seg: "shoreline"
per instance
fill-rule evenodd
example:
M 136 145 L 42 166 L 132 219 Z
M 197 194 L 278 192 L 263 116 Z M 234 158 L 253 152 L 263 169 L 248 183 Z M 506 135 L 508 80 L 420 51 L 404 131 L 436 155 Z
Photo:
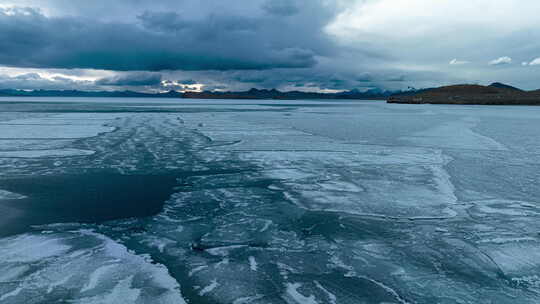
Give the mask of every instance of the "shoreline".
M 496 106 L 540 106 L 540 100 L 537 101 L 539 102 L 531 103 L 499 103 L 487 102 L 483 103 L 471 102 L 460 103 L 450 102 L 434 102 L 428 101 L 420 102 L 406 101 L 386 100 L 387 105 L 388 104 L 407 104 L 420 105 L 424 104 L 435 105 L 473 105 Z

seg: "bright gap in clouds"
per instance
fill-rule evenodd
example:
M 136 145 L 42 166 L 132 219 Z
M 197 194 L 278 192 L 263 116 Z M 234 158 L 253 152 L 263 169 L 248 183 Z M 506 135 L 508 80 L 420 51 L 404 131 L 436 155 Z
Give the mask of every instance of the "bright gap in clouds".
M 69 79 L 76 81 L 95 81 L 100 78 L 109 77 L 115 74 L 115 72 L 111 71 L 88 69 L 74 69 L 70 70 L 64 69 L 51 69 L 29 68 L 23 68 L 0 66 L 0 74 L 6 76 L 11 77 L 15 77 L 27 74 L 37 74 L 41 77 L 45 79 L 54 80 L 55 77 L 61 77 Z
M 540 54 L 540 32 L 540 19 L 536 16 L 540 9 L 540 1 L 526 0 L 521 1 L 511 0 L 359 0 L 344 2 L 342 11 L 325 29 L 344 49 L 348 48 L 361 52 L 368 50 L 373 53 L 385 56 L 386 60 L 378 67 L 397 68 L 410 72 L 432 71 L 445 75 L 437 79 L 440 84 L 475 83 L 508 82 L 527 89 L 535 89 L 539 86 L 534 79 L 538 77 L 533 69 L 524 70 L 522 66 L 532 66 L 531 58 L 538 58 Z
M 474 35 L 480 32 L 490 32 L 494 35 L 505 35 L 514 31 L 540 24 L 537 14 L 540 9 L 540 1 L 527 0 L 518 2 L 514 0 L 440 0 L 436 1 L 430 0 L 356 0 L 337 17 L 327 28 L 328 32 L 339 37 L 352 37 L 358 39 L 369 39 L 371 35 L 376 34 L 383 37 L 404 38 L 412 38 L 425 35 L 439 35 L 443 33 L 458 33 L 461 29 L 460 36 Z M 449 38 L 440 35 L 440 39 Z M 475 39 L 483 39 L 480 35 Z

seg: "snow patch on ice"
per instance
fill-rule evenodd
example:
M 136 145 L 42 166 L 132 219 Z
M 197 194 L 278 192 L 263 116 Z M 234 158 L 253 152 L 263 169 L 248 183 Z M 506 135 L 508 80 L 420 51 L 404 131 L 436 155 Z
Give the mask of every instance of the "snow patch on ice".
M 26 198 L 26 196 L 0 189 L 0 200 L 5 199 L 7 200 L 22 199 Z
M 263 298 L 263 295 L 256 295 L 254 296 L 244 297 L 236 299 L 232 304 L 247 304 L 252 303 L 252 302 Z
M 90 274 L 90 277 L 88 282 L 81 290 L 81 292 L 83 292 L 94 289 L 98 284 L 99 280 L 109 271 L 114 268 L 118 265 L 112 264 L 108 265 L 102 266 L 98 268 Z
M 299 283 L 287 283 L 286 286 L 286 293 L 285 298 L 289 303 L 308 304 L 317 304 L 319 303 L 316 299 L 314 295 L 305 296 L 298 291 L 298 289 L 303 285 Z
M 130 276 L 120 281 L 110 292 L 105 294 L 96 296 L 79 299 L 74 301 L 74 303 L 84 304 L 105 303 L 136 303 L 141 294 L 141 290 L 136 288 L 132 288 L 133 280 L 134 276 Z
M 314 281 L 315 284 L 317 288 L 318 288 L 326 294 L 328 298 L 328 303 L 332 304 L 336 304 L 337 302 L 337 298 L 334 294 L 330 292 L 325 288 L 317 281 Z
M 12 238 L 0 239 L 0 255 L 2 258 L 0 263 L 30 263 L 40 261 L 51 258 L 60 257 L 66 254 L 71 247 L 63 243 L 61 238 L 57 238 L 48 236 L 34 235 L 23 235 Z
M 258 265 L 256 261 L 255 257 L 251 256 L 249 258 L 250 269 L 253 271 L 257 271 L 258 267 Z
M 488 244 L 483 244 L 486 248 L 484 249 L 486 252 L 501 269 L 505 274 L 514 276 L 519 275 L 536 274 L 540 268 L 540 243 L 528 240 L 527 241 L 517 242 L 507 242 L 497 243 L 492 245 Z
M 230 252 L 231 251 L 236 249 L 241 248 L 247 247 L 247 245 L 234 245 L 230 246 L 226 246 L 218 247 L 207 249 L 206 250 L 209 254 L 217 256 L 228 256 Z
M 35 294 L 41 294 L 42 302 L 57 303 L 62 293 L 67 291 L 72 295 L 73 303 L 186 303 L 181 295 L 178 283 L 169 275 L 168 271 L 163 265 L 154 263 L 149 257 L 137 255 L 131 252 L 124 246 L 103 235 L 87 230 L 76 230 L 67 232 L 52 232 L 45 234 L 26 234 L 0 239 L 0 269 L 2 273 L 0 280 L 8 279 L 20 283 L 1 286 L 4 298 L 8 297 L 16 302 L 33 303 L 24 301 Z M 21 268 L 21 265 L 32 265 L 32 268 Z
M 539 241 L 535 238 L 529 237 L 499 237 L 495 238 L 492 238 L 480 240 L 479 243 L 487 243 L 502 244 L 508 243 L 529 242 L 534 242 Z
M 474 206 L 471 209 L 471 213 L 478 217 L 497 216 L 511 216 L 520 217 L 535 216 L 540 215 L 540 211 L 537 204 L 534 204 L 530 202 L 515 201 L 511 200 L 499 199 L 492 199 L 490 200 L 474 201 L 470 203 Z
M 219 284 L 216 279 L 212 280 L 211 284 L 203 288 L 199 293 L 200 296 L 203 296 L 211 292 L 218 287 L 219 287 Z
M 14 290 L 7 293 L 1 296 L 0 297 L 0 301 L 3 301 L 11 297 L 17 296 L 23 289 L 21 287 L 14 289 Z
M 209 267 L 206 265 L 200 265 L 202 266 L 198 266 L 189 271 L 188 276 L 192 276 L 196 273 Z

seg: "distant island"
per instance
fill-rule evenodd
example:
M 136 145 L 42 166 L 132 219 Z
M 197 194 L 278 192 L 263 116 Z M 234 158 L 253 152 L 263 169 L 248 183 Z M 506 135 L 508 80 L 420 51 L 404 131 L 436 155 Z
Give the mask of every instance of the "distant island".
M 395 94 L 389 97 L 387 103 L 417 104 L 451 104 L 474 105 L 540 105 L 540 90 L 530 91 L 526 91 L 501 83 L 494 83 L 488 86 L 464 84 L 460 85 L 443 86 L 443 87 L 406 92 Z
M 386 91 L 375 89 L 362 92 L 358 90 L 353 90 L 335 93 L 327 93 L 292 91 L 284 92 L 274 89 L 256 89 L 254 88 L 247 91 L 235 92 L 210 91 L 194 92 L 195 91 L 180 92 L 172 90 L 167 92 L 159 93 L 149 93 L 130 91 L 90 91 L 68 90 L 29 90 L 0 89 L 0 97 L 106 97 L 113 98 L 117 97 L 124 98 L 177 98 L 200 99 L 265 99 L 288 100 L 311 99 L 357 99 L 386 100 L 393 94 L 400 93 L 403 91 Z

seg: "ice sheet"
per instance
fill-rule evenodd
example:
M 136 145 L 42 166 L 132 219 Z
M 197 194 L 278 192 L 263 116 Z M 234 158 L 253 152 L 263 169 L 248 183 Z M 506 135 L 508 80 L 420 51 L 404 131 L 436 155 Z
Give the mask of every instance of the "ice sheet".
M 38 295 L 34 303 L 53 302 L 69 294 L 75 303 L 112 302 L 183 303 L 182 295 L 192 303 L 394 303 L 540 303 L 538 242 L 540 195 L 537 189 L 538 134 L 527 132 L 527 141 L 517 148 L 508 142 L 518 142 L 516 125 L 525 125 L 532 129 L 540 119 L 533 112 L 511 108 L 502 111 L 458 107 L 387 105 L 376 102 L 263 102 L 269 106 L 223 104 L 215 101 L 187 101 L 190 107 L 145 104 L 138 108 L 103 102 L 86 106 L 85 111 L 94 106 L 96 113 L 0 115 L 1 129 L 13 126 L 41 128 L 89 128 L 87 135 L 96 134 L 98 126 L 115 130 L 98 136 L 70 138 L 4 139 L 1 152 L 75 149 L 97 151 L 90 157 L 0 158 L 0 177 L 36 175 L 44 178 L 68 172 L 114 171 L 123 174 L 167 174 L 178 180 L 172 196 L 164 203 L 163 210 L 154 216 L 113 221 L 96 225 L 64 224 L 33 228 L 35 232 L 0 240 L 0 281 L 14 284 L 0 284 L 0 293 L 6 303 L 26 303 Z M 67 103 L 60 108 L 78 109 Z
M 441 125 L 424 131 L 418 132 L 410 136 L 402 138 L 421 146 L 429 146 L 450 148 L 457 149 L 471 149 L 497 151 L 497 150 L 504 151 L 508 150 L 508 148 L 493 139 L 473 131 L 477 123 L 474 119 L 465 118 L 461 121 L 446 123 Z
M 52 125 L 45 124 L 39 125 L 12 125 L 2 124 L 0 127 L 0 139 L 19 139 L 23 138 L 32 139 L 60 139 L 79 138 L 90 137 L 98 135 L 101 133 L 110 132 L 114 130 L 114 128 L 100 125 Z

